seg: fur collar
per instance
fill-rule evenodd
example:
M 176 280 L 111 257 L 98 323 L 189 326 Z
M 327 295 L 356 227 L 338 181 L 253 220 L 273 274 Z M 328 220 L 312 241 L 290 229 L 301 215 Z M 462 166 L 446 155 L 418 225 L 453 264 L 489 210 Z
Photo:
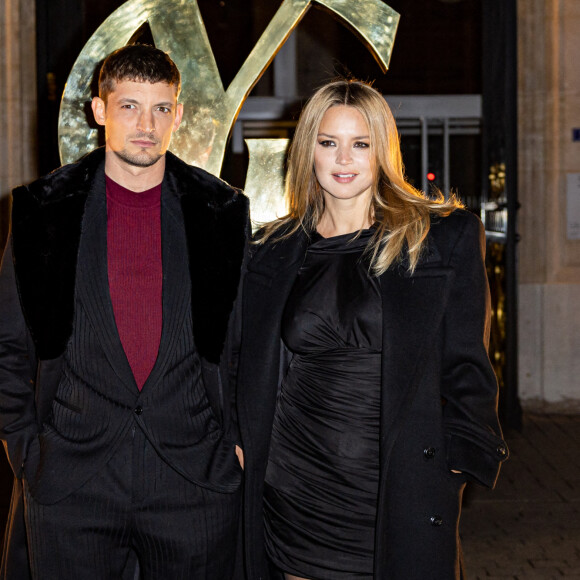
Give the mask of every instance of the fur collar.
M 102 147 L 87 155 L 77 163 L 65 166 L 29 185 L 14 189 L 12 224 L 14 261 L 22 307 L 40 359 L 52 359 L 63 354 L 72 330 L 77 259 L 85 204 L 92 188 L 103 186 L 105 153 Z M 237 291 L 246 240 L 249 233 L 248 200 L 244 195 L 224 182 L 201 169 L 189 166 L 168 151 L 163 187 L 180 199 L 185 225 L 192 282 L 192 312 L 195 343 L 200 354 L 211 362 L 218 362 L 223 348 L 229 317 Z

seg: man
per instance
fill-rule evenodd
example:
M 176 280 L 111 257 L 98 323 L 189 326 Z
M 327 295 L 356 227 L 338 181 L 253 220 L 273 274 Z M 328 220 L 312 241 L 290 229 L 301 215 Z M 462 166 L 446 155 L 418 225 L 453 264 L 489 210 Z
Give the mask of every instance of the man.
M 9 578 L 25 578 L 18 528 L 24 510 L 31 575 L 42 580 L 99 580 L 122 577 L 125 566 L 137 556 L 142 579 L 228 580 L 233 575 L 237 536 L 241 472 L 228 376 L 227 328 L 237 289 L 248 229 L 248 201 L 242 194 L 201 169 L 189 166 L 167 151 L 172 133 L 178 128 L 182 115 L 179 71 L 167 55 L 154 47 L 132 44 L 112 53 L 104 62 L 92 108 L 97 123 L 105 127 L 105 148 L 13 192 L 12 237 L 5 253 L 0 281 L 0 433 L 16 478 L 3 571 Z

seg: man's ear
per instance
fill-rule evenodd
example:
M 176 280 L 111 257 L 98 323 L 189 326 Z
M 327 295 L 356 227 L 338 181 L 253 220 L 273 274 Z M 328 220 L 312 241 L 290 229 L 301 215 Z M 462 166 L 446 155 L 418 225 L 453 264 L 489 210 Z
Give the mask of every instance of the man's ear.
M 94 97 L 91 102 L 91 106 L 95 120 L 99 125 L 105 125 L 106 116 L 105 111 L 106 113 L 106 106 L 104 101 L 99 97 Z
M 181 122 L 183 114 L 183 104 L 181 103 L 176 104 L 175 114 L 176 112 L 173 127 L 173 131 L 177 130 Z

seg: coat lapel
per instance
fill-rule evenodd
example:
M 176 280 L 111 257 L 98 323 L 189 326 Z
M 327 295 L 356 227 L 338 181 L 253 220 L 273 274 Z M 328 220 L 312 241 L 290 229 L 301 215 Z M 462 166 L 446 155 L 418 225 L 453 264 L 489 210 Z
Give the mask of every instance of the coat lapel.
M 237 292 L 247 239 L 250 234 L 248 201 L 246 197 L 219 179 L 199 168 L 192 168 L 168 152 L 166 170 L 166 187 L 180 197 L 187 243 L 191 283 L 191 300 L 193 331 L 197 352 L 209 362 L 218 364 L 224 346 L 230 317 Z
M 306 232 L 299 230 L 289 237 L 273 243 L 271 242 L 258 246 L 248 265 L 248 272 L 252 272 L 264 277 L 264 279 L 276 280 L 277 285 L 280 281 L 280 275 L 284 278 L 289 277 L 295 277 L 296 273 L 303 262 L 308 245 L 309 239 Z
M 442 265 L 436 248 L 432 246 L 427 254 L 418 265 L 413 275 L 408 275 L 403 266 L 390 269 L 380 277 L 381 286 L 383 317 L 382 407 L 381 440 L 383 444 L 389 439 L 389 448 L 393 444 L 400 427 L 413 400 L 422 371 L 422 360 L 428 351 L 436 347 L 433 343 L 433 339 L 441 323 L 448 299 L 453 270 Z
M 146 393 L 150 389 L 150 385 L 157 385 L 171 361 L 171 356 L 175 349 L 175 344 L 188 313 L 188 308 L 191 297 L 191 283 L 189 278 L 187 246 L 183 226 L 183 217 L 181 213 L 178 198 L 164 188 L 162 192 L 161 220 L 162 226 L 162 252 L 163 274 L 162 303 L 162 331 L 158 354 L 155 364 L 142 389 L 142 393 Z
M 104 173 L 96 176 L 87 204 L 84 218 L 77 270 L 76 287 L 76 295 L 91 323 L 93 329 L 114 371 L 122 382 L 134 396 L 137 392 L 137 386 L 118 333 L 109 289 L 107 247 L 107 214 Z
M 259 246 L 253 258 L 249 263 L 245 278 L 243 294 L 243 312 L 252 312 L 252 317 L 244 316 L 242 327 L 242 364 L 253 368 L 240 368 L 239 375 L 253 377 L 251 383 L 242 385 L 245 392 L 244 400 L 258 402 L 245 410 L 247 417 L 246 425 L 248 429 L 261 431 L 269 427 L 263 425 L 265 418 L 273 419 L 274 409 L 277 391 L 272 385 L 278 385 L 280 376 L 280 342 L 282 313 L 299 269 L 303 261 L 308 243 L 308 237 L 304 232 L 300 231 L 290 237 L 277 243 Z M 256 374 L 254 367 L 258 360 L 261 372 Z
M 21 303 L 40 359 L 52 359 L 62 354 L 70 336 L 73 320 L 76 270 L 82 223 L 86 203 L 94 175 L 104 168 L 104 149 L 98 149 L 79 162 L 62 168 L 36 181 L 29 186 L 15 189 L 13 193 L 12 228 L 14 261 Z

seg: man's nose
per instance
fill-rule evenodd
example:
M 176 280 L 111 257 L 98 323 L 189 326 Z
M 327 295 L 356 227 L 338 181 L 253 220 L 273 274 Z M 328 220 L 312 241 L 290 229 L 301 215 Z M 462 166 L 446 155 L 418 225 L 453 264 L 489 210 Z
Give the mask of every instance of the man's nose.
M 154 117 L 151 111 L 144 111 L 139 115 L 137 129 L 143 132 L 152 133 L 155 129 L 155 124 Z

